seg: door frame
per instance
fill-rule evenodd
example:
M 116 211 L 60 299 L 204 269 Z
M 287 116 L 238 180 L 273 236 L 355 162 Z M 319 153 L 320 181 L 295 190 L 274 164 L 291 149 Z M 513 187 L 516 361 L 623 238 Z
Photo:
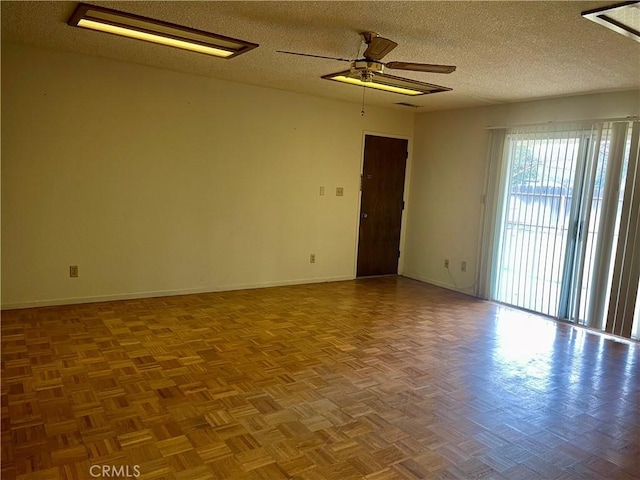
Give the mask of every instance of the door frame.
M 400 240 L 400 256 L 398 259 L 398 275 L 403 274 L 405 254 L 404 256 L 406 229 L 406 220 L 409 209 L 409 191 L 411 174 L 412 160 L 413 137 L 409 136 L 370 130 L 363 130 L 361 141 L 361 149 L 358 185 L 358 200 L 355 219 L 356 225 L 356 232 L 354 240 L 354 251 L 353 278 L 357 279 L 358 250 L 360 231 L 360 220 L 362 201 L 361 179 L 364 172 L 365 139 L 367 135 L 406 140 L 408 153 L 405 169 L 405 175 L 403 193 L 404 208 L 401 221 Z

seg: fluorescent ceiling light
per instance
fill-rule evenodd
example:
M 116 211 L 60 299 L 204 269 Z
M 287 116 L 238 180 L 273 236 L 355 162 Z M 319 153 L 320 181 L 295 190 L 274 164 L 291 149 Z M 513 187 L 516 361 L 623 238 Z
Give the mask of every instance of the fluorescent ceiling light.
M 611 6 L 583 12 L 582 16 L 608 28 L 616 32 L 640 42 L 640 1 L 629 1 Z
M 68 25 L 109 33 L 200 53 L 223 58 L 231 58 L 257 47 L 257 44 L 215 34 L 140 16 L 86 4 L 79 4 L 69 20 Z
M 347 77 L 343 75 L 337 75 L 339 76 L 334 76 L 329 79 L 345 83 L 367 87 L 387 91 L 409 95 L 422 95 L 424 92 L 389 85 L 374 83 L 373 81 L 363 82 L 362 80 L 355 78 Z
M 347 71 L 326 75 L 321 78 L 329 80 L 391 92 L 405 95 L 414 96 L 452 90 L 449 88 L 440 86 L 416 81 L 408 79 L 385 74 L 374 74 L 370 81 L 364 81 L 359 78 L 360 72 Z

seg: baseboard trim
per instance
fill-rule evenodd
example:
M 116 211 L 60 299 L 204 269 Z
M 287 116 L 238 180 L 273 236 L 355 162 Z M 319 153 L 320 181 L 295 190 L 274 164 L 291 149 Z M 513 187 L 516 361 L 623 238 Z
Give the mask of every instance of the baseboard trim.
M 84 297 L 77 297 L 40 300 L 2 304 L 0 310 L 9 310 L 42 307 L 69 305 L 125 300 L 160 297 L 220 292 L 274 287 L 343 281 L 356 279 L 353 275 L 349 276 L 339 276 L 292 280 L 221 286 L 146 292 L 142 292 L 108 295 L 103 295 Z
M 425 283 L 433 285 L 450 290 L 465 294 L 465 295 L 476 296 L 473 288 L 463 289 L 465 288 L 460 288 L 454 285 L 424 277 L 420 275 L 411 273 L 403 273 L 402 276 Z

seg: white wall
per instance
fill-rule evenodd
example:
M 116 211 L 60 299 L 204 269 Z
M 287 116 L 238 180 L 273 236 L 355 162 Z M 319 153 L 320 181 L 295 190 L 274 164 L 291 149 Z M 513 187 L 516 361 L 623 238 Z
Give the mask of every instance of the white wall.
M 413 158 L 405 248 L 405 262 L 404 275 L 468 293 L 474 293 L 476 276 L 477 251 L 481 224 L 481 197 L 483 190 L 489 133 L 485 127 L 562 121 L 625 117 L 640 114 L 640 90 L 569 97 L 531 102 L 418 114 L 416 118 Z M 460 265 L 461 261 L 467 261 L 467 273 L 461 272 Z M 445 258 L 450 259 L 450 273 L 443 267 Z
M 369 107 L 364 118 L 356 105 L 71 54 L 14 45 L 2 45 L 2 308 L 238 288 L 354 278 L 363 131 L 408 137 L 413 136 L 414 113 Z M 79 265 L 79 278 L 69 278 L 69 265 Z M 335 197 L 335 186 L 344 187 L 344 197 Z M 317 264 L 309 264 L 309 253 L 316 253 Z M 319 186 L 326 186 L 326 196 L 319 197 Z

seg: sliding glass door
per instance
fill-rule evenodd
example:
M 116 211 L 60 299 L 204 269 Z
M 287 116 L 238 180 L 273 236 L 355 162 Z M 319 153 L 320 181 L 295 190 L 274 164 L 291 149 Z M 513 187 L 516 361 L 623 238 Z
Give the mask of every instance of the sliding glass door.
M 625 190 L 631 183 L 627 181 L 631 144 L 631 122 L 611 122 L 588 127 L 580 126 L 543 127 L 508 131 L 505 136 L 502 210 L 498 216 L 495 275 L 491 295 L 493 299 L 522 308 L 604 330 L 611 294 Z

